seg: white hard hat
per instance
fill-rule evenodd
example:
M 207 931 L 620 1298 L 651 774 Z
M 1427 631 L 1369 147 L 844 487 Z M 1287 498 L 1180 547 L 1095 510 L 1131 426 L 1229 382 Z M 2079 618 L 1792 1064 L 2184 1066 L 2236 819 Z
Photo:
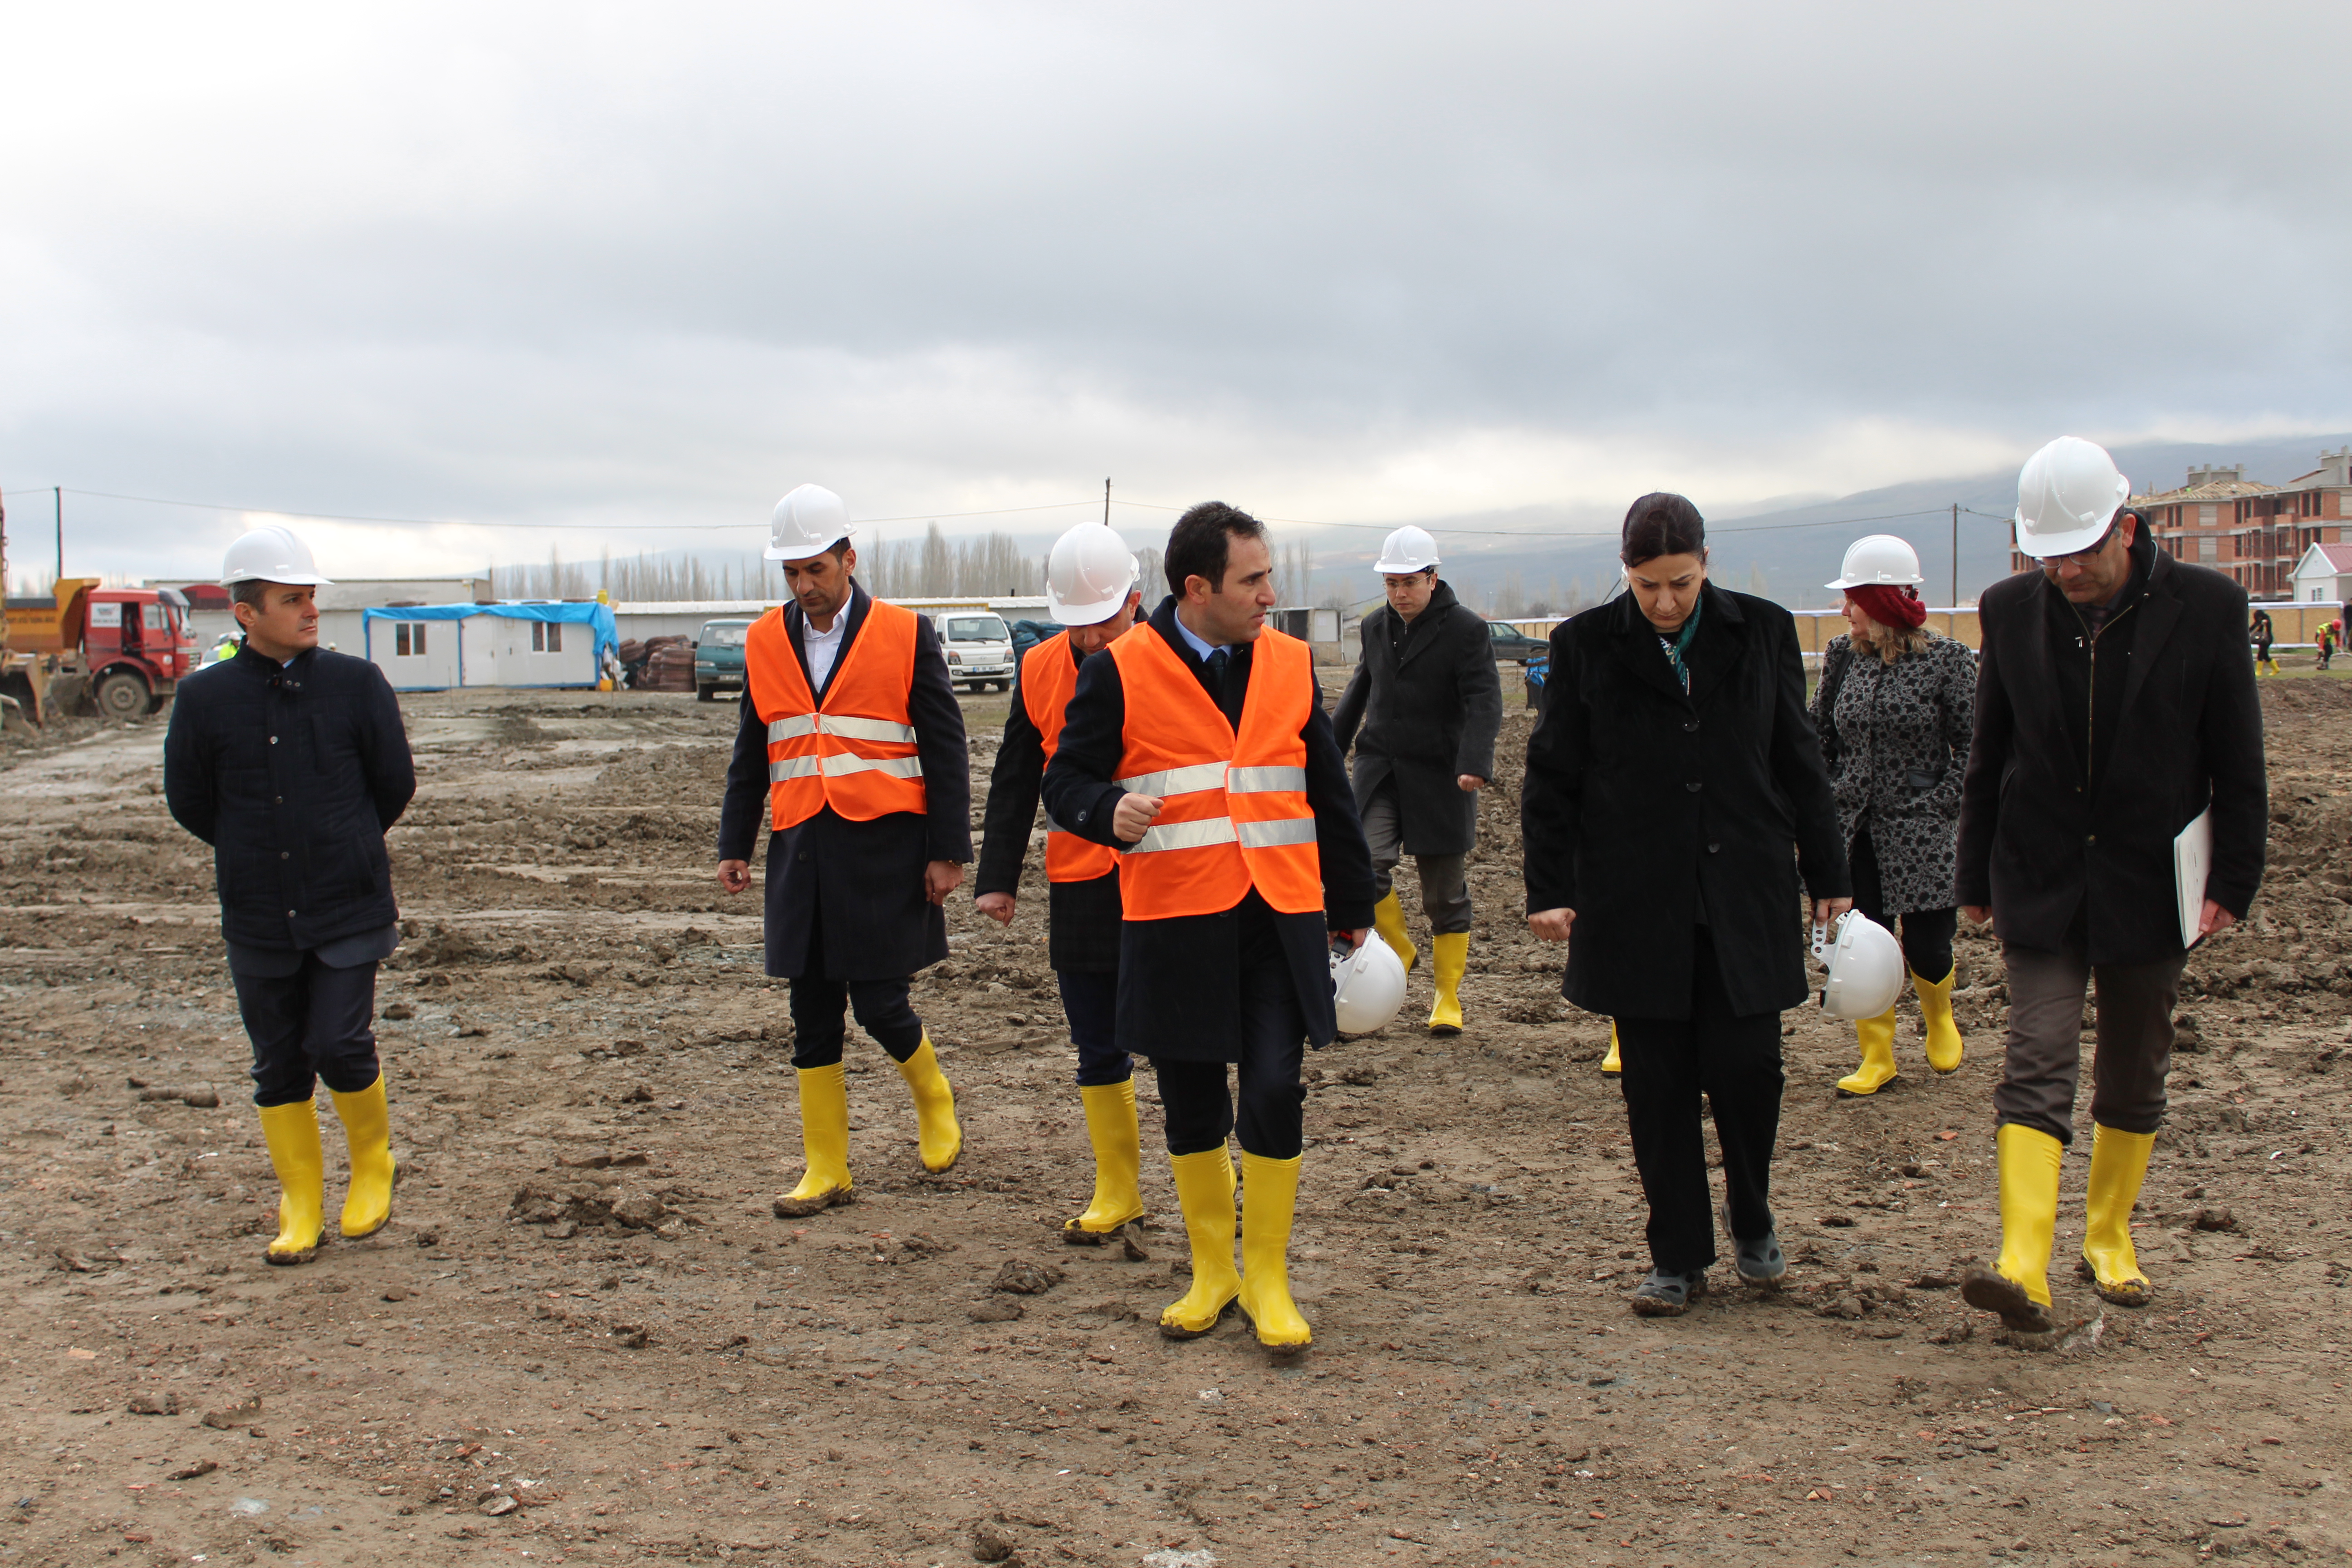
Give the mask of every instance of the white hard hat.
M 311 550 L 296 535 L 284 526 L 272 524 L 257 528 L 236 540 L 226 552 L 220 584 L 225 587 L 253 579 L 291 585 L 331 585 L 331 581 L 319 574 Z
M 1102 522 L 1089 521 L 1069 529 L 1052 546 L 1046 571 L 1046 589 L 1053 620 L 1066 626 L 1089 626 L 1107 620 L 1123 608 L 1139 576 L 1138 561 L 1113 529 Z
M 1406 980 L 1404 965 L 1386 942 L 1370 934 L 1350 952 L 1334 952 L 1331 963 L 1337 1027 L 1342 1034 L 1370 1034 L 1385 1026 L 1400 1012 L 1405 996 Z
M 809 560 L 851 536 L 854 531 L 840 496 L 816 484 L 803 483 L 787 493 L 778 503 L 772 517 L 772 542 L 763 552 L 765 559 L 790 563 Z
M 1382 574 L 1405 574 L 1430 569 L 1441 563 L 1436 542 L 1432 534 L 1420 527 L 1407 526 L 1392 531 L 1384 542 L 1380 558 L 1373 569 Z
M 1839 579 L 1824 585 L 1836 590 L 1875 584 L 1896 585 L 1916 584 L 1924 581 L 1915 550 L 1906 542 L 1896 536 L 1875 534 L 1855 541 L 1845 552 Z
M 2129 484 L 2103 447 L 2078 437 L 2062 436 L 2039 450 L 2023 465 L 2019 479 L 2019 500 L 2014 520 L 2018 549 L 2037 560 L 2072 553 L 2097 544 L 2130 493 Z
M 1856 909 L 1842 916 L 1832 933 L 1818 926 L 1814 928 L 1813 952 L 1829 969 L 1821 1004 L 1830 1015 L 1847 1019 L 1877 1018 L 1893 1007 L 1901 991 L 1907 965 L 1895 937 Z

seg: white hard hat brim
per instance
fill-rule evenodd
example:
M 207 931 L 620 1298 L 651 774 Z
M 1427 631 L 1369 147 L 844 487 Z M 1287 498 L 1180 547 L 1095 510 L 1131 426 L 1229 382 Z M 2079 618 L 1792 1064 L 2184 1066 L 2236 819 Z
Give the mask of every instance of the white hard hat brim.
M 1871 578 L 1849 580 L 1843 577 L 1823 584 L 1828 589 L 1842 591 L 1866 585 L 1896 586 L 1915 586 L 1924 582 L 1924 578 L 1919 576 Z
M 294 569 L 289 566 L 282 570 L 245 572 L 234 576 L 225 576 L 218 581 L 221 586 L 233 587 L 241 582 L 258 581 L 289 586 L 315 586 L 332 585 L 334 581 L 314 572 L 306 572 Z
M 1134 592 L 1131 587 L 1108 599 L 1069 604 L 1049 602 L 1049 615 L 1056 624 L 1067 626 L 1078 626 L 1097 625 L 1118 614 Z
M 851 537 L 847 534 L 842 534 L 812 548 L 781 548 L 772 544 L 762 551 L 763 559 L 787 563 L 804 563 L 827 553 L 836 546 Z
M 1438 558 L 1433 557 L 1425 560 L 1411 561 L 1394 561 L 1383 560 L 1376 562 L 1373 568 L 1377 574 L 1384 575 L 1412 574 L 1432 569 L 1442 563 Z
M 2023 518 L 2013 517 L 2018 549 L 2022 553 L 2038 560 L 2075 553 L 2097 544 L 2114 526 L 2112 516 L 2105 521 L 2056 534 L 2036 535 L 2029 532 Z

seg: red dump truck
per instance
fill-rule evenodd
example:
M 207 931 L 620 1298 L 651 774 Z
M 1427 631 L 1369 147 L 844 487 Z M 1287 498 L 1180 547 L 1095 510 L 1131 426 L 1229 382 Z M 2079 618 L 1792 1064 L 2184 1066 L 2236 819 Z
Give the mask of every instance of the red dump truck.
M 15 659 L 30 654 L 47 676 L 51 695 L 62 706 L 75 706 L 85 696 L 103 716 L 120 719 L 157 711 L 195 666 L 197 656 L 188 621 L 188 600 L 174 589 L 106 587 L 96 578 L 65 578 L 56 584 L 52 596 L 6 599 L 5 624 L 7 653 Z M 22 702 L 37 692 L 13 690 L 16 678 L 11 670 L 8 691 Z

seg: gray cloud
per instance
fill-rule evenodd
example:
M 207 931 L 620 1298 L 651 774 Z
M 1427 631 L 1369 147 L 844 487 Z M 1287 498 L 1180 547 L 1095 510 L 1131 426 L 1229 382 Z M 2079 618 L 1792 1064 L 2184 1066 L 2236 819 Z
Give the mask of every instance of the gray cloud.
M 1998 468 L 2062 429 L 2120 440 L 2270 436 L 2352 424 L 2352 333 L 2341 277 L 2352 213 L 2345 122 L 2322 85 L 2352 47 L 2352 11 L 2064 4 L 2025 6 L 1286 6 L 425 7 L 384 14 L 71 10 L 24 22 L 0 124 L 14 154 L 0 172 L 1 479 L 341 511 L 551 522 L 679 521 L 755 530 L 791 482 L 823 477 L 874 517 L 1080 498 L 1110 471 L 1137 497 L 1177 502 L 1213 492 L 1286 516 L 1386 520 L 1511 511 L 1601 516 L 1658 485 L 1738 502 Z M 239 521 L 90 501 L 87 570 L 200 571 Z M 362 571 L 429 552 L 456 564 L 543 555 L 545 535 L 321 529 Z

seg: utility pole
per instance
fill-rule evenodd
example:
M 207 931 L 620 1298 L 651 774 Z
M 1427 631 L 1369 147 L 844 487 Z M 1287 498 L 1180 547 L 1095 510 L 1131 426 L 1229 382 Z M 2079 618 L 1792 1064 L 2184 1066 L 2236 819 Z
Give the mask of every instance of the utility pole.
M 1955 612 L 1948 619 L 1953 624 L 1947 630 L 1955 630 L 1958 603 L 1958 574 L 1959 506 L 1954 501 L 1951 510 L 1951 596 L 1948 603 Z
M 1109 525 L 1110 516 L 1109 512 L 1111 491 L 1111 479 L 1107 476 L 1105 483 L 1105 497 L 1103 521 L 1106 526 Z
M 64 576 L 64 560 L 62 538 L 62 486 L 53 488 L 53 497 L 56 511 L 56 533 L 57 581 L 62 583 Z

